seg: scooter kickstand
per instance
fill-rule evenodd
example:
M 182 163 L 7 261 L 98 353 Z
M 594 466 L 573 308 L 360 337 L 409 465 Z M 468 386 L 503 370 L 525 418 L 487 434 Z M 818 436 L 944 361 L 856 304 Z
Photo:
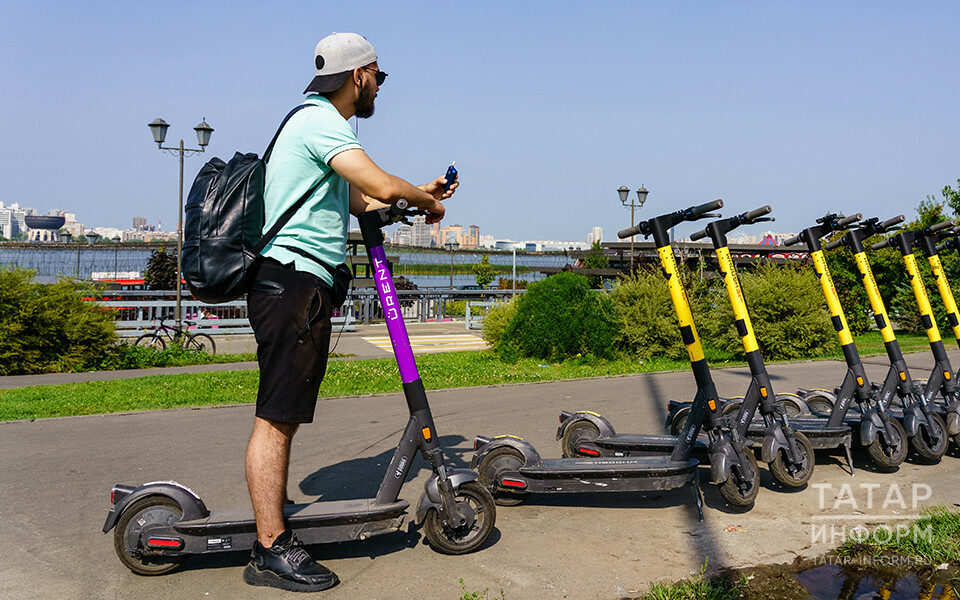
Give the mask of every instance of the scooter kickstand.
M 851 449 L 850 442 L 848 441 L 843 445 L 846 455 L 847 465 L 850 471 L 851 477 L 855 476 L 853 465 Z
M 695 471 L 692 481 L 692 485 L 695 497 L 695 500 L 698 512 L 699 522 L 704 522 L 703 505 L 703 499 L 700 484 L 700 480 L 699 471 Z

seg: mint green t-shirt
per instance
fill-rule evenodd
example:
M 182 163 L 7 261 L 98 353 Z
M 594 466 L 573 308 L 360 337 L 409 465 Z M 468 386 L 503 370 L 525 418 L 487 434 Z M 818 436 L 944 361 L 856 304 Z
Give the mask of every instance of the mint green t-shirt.
M 304 102 L 318 106 L 301 109 L 285 125 L 266 164 L 265 183 L 265 233 L 281 215 L 332 169 L 328 162 L 342 151 L 362 148 L 349 124 L 325 97 L 310 94 Z M 260 253 L 285 264 L 293 262 L 297 270 L 309 272 L 332 284 L 331 274 L 318 263 L 284 247 L 294 247 L 315 257 L 334 267 L 344 262 L 349 215 L 349 183 L 333 172 Z

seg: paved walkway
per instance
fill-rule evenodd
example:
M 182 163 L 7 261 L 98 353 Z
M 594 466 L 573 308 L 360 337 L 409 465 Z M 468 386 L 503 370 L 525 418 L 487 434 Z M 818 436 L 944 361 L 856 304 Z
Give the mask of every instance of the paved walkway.
M 754 509 L 743 514 L 728 507 L 708 480 L 709 468 L 700 467 L 706 505 L 704 523 L 698 523 L 689 488 L 664 492 L 533 496 L 518 507 L 497 507 L 496 531 L 481 551 L 463 556 L 440 555 L 426 545 L 419 525 L 369 541 L 315 546 L 310 552 L 340 575 L 342 584 L 321 596 L 326 599 L 458 598 L 462 577 L 468 591 L 504 589 L 510 599 L 616 598 L 639 595 L 652 580 L 676 580 L 697 571 L 707 559 L 711 569 L 790 561 L 797 556 L 816 556 L 839 542 L 840 529 L 870 522 L 894 522 L 936 503 L 953 504 L 960 495 L 960 459 L 954 454 L 935 467 L 908 461 L 894 475 L 870 471 L 865 452 L 855 452 L 856 477 L 844 473 L 842 454 L 819 455 L 813 481 L 807 489 L 788 493 L 778 488 L 762 465 L 762 489 Z M 225 509 L 249 506 L 241 461 L 253 418 L 252 405 L 0 422 L 0 507 L 0 597 L 20 600 L 162 598 L 230 599 L 293 598 L 301 596 L 246 586 L 240 577 L 249 555 L 245 552 L 191 558 L 180 570 L 162 577 L 138 577 L 125 570 L 114 554 L 112 536 L 101 533 L 113 484 L 175 479 L 193 488 L 210 507 Z M 619 432 L 661 433 L 666 401 L 690 399 L 695 387 L 689 371 L 572 381 L 431 391 L 429 397 L 449 465 L 462 468 L 470 462 L 474 435 L 522 434 L 546 458 L 560 456 L 555 436 L 558 410 L 592 409 L 607 415 Z M 316 422 L 302 426 L 293 450 L 290 492 L 295 501 L 336 500 L 374 495 L 406 419 L 406 404 L 399 393 L 374 396 L 320 399 Z M 838 384 L 845 369 L 839 361 L 771 365 L 769 369 L 776 391 Z M 744 369 L 715 369 L 712 374 L 722 395 L 742 393 L 750 379 Z M 429 470 L 420 458 L 400 496 L 416 505 Z M 918 376 L 932 363 L 928 353 L 907 356 Z M 872 361 L 866 366 L 870 378 L 882 378 L 885 367 Z

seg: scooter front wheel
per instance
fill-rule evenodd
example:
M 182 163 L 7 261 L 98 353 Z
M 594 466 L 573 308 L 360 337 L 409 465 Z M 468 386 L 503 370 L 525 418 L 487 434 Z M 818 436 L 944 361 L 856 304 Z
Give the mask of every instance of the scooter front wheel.
M 769 469 L 773 478 L 783 486 L 791 488 L 798 488 L 804 486 L 809 480 L 813 473 L 815 461 L 814 449 L 808 438 L 802 432 L 795 432 L 795 438 L 798 450 L 802 458 L 799 465 L 787 460 L 789 449 L 783 448 L 777 452 L 776 458 L 769 464 Z
M 187 555 L 173 555 L 165 554 L 160 551 L 150 551 L 143 547 L 143 539 L 150 528 L 156 526 L 169 526 L 179 521 L 182 516 L 182 509 L 176 501 L 166 496 L 155 495 L 142 498 L 134 502 L 121 514 L 114 531 L 114 544 L 116 553 L 121 562 L 131 571 L 136 574 L 149 576 L 166 574 L 174 570 L 186 560 Z
M 909 440 L 912 448 L 921 459 L 927 462 L 938 462 L 946 452 L 949 444 L 946 425 L 942 418 L 936 414 L 929 414 L 928 425 L 921 425 L 916 435 Z
M 486 541 L 495 526 L 496 510 L 492 494 L 482 485 L 474 481 L 462 484 L 457 491 L 454 498 L 459 508 L 468 510 L 473 515 L 466 525 L 455 527 L 444 523 L 437 509 L 431 509 L 427 514 L 424 526 L 425 536 L 432 547 L 440 553 L 452 555 L 466 554 L 476 550 Z
M 748 480 L 743 478 L 741 469 L 739 465 L 733 467 L 730 477 L 719 485 L 719 490 L 724 499 L 734 507 L 745 508 L 752 506 L 760 490 L 759 469 L 754 453 L 748 449 L 744 454 L 750 464 L 753 476 Z
M 907 453 L 906 434 L 901 424 L 895 419 L 891 418 L 889 422 L 897 439 L 888 439 L 883 428 L 878 432 L 872 444 L 868 446 L 867 450 L 877 469 L 882 472 L 892 472 L 896 471 L 905 458 Z

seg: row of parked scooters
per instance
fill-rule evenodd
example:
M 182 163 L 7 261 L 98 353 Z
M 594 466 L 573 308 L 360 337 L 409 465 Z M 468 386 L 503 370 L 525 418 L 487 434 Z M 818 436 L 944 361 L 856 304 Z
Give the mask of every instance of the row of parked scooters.
M 786 488 L 803 487 L 813 476 L 816 452 L 843 448 L 851 475 L 853 471 L 852 444 L 866 449 L 876 471 L 895 472 L 911 449 L 922 462 L 937 463 L 951 444 L 960 446 L 960 394 L 913 252 L 919 247 L 927 256 L 953 331 L 960 345 L 960 324 L 956 303 L 940 262 L 939 251 L 958 248 L 960 231 L 952 221 L 913 231 L 902 231 L 903 215 L 887 220 L 828 214 L 784 244 L 790 246 L 805 244 L 818 278 L 848 367 L 841 385 L 834 389 L 798 389 L 796 394 L 775 394 L 758 345 L 726 237 L 740 226 L 771 220 L 769 206 L 711 222 L 691 239 L 711 238 L 752 377 L 744 397 L 721 400 L 711 376 L 669 240 L 669 229 L 683 222 L 714 217 L 723 204 L 720 200 L 653 218 L 618 233 L 621 239 L 638 234 L 653 236 L 698 387 L 693 402 L 670 402 L 667 423 L 671 435 L 618 434 L 608 420 L 593 411 L 561 412 L 557 435 L 564 458 L 544 459 L 527 440 L 513 436 L 475 437 L 472 467 L 500 506 L 519 504 L 531 493 L 559 493 L 666 490 L 692 485 L 701 520 L 703 516 L 698 467 L 704 457 L 709 460 L 711 479 L 729 504 L 746 509 L 752 506 L 760 488 L 755 448 L 776 482 Z M 872 248 L 892 246 L 900 250 L 934 357 L 934 365 L 926 379 L 912 377 L 900 349 L 866 255 L 865 239 L 886 233 L 892 234 Z M 852 251 L 891 365 L 883 383 L 868 380 L 827 266 L 824 251 L 844 245 Z M 837 238 L 822 246 L 825 238 Z

